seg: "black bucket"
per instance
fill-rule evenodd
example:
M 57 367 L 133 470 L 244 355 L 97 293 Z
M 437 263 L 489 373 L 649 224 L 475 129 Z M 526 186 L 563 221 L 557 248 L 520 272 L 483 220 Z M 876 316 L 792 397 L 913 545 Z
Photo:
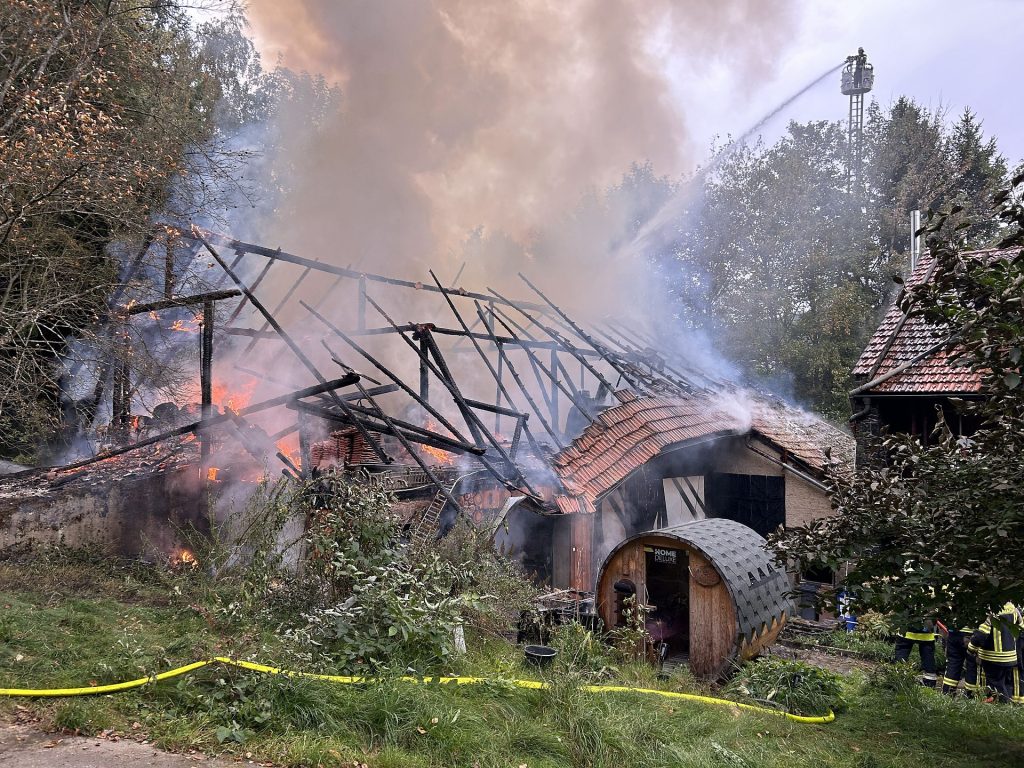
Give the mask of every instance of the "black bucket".
M 557 649 L 541 645 L 529 645 L 524 648 L 525 659 L 530 663 L 536 666 L 545 666 L 549 665 L 557 654 Z

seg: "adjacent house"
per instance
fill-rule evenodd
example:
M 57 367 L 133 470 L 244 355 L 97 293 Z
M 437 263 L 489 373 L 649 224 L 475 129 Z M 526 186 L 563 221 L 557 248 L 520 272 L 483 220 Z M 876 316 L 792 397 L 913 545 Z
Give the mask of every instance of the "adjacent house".
M 917 435 L 927 443 L 940 411 L 955 434 L 969 436 L 978 428 L 977 420 L 958 412 L 950 402 L 951 398 L 969 400 L 983 397 L 981 374 L 957 363 L 956 354 L 945 349 L 945 334 L 918 316 L 908 315 L 894 302 L 855 365 L 853 373 L 857 385 L 851 393 L 851 425 L 857 441 L 857 465 L 863 466 L 885 462 L 878 449 L 881 435 L 886 431 Z M 927 254 L 918 263 L 907 281 L 909 286 L 933 279 L 936 262 Z M 974 251 L 970 255 L 998 258 L 1001 250 Z

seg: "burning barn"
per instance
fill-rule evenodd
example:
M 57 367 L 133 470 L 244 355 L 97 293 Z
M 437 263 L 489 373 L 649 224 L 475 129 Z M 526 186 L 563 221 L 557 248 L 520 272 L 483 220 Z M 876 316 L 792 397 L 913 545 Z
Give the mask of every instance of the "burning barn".
M 687 362 L 667 345 L 617 319 L 585 327 L 523 276 L 531 301 L 447 286 L 431 272 L 432 283 L 413 282 L 345 268 L 195 229 L 177 235 L 190 249 L 204 248 L 218 277 L 205 293 L 178 298 L 170 286 L 161 300 L 142 304 L 148 317 L 169 307 L 200 306 L 200 402 L 172 427 L 135 411 L 129 370 L 115 371 L 111 410 L 123 444 L 71 465 L 13 476 L 0 488 L 0 521 L 4 545 L 35 536 L 26 521 L 61 529 L 61 521 L 110 516 L 94 501 L 68 503 L 46 516 L 28 498 L 86 482 L 82 495 L 111 495 L 95 473 L 121 473 L 133 462 L 148 462 L 149 506 L 164 506 L 163 517 L 175 521 L 179 506 L 202 510 L 211 487 L 248 474 L 237 455 L 278 463 L 285 474 L 309 478 L 323 472 L 357 473 L 394 491 L 412 546 L 422 546 L 446 532 L 461 516 L 489 533 L 497 545 L 551 587 L 593 593 L 603 559 L 625 541 L 697 527 L 729 541 L 742 529 L 746 541 L 830 512 L 823 479 L 829 460 L 844 468 L 853 462 L 853 439 L 823 420 L 763 394 L 753 393 Z M 190 498 L 159 486 L 168 470 L 157 458 L 163 446 L 192 434 L 199 439 L 187 447 Z M 243 379 L 264 398 L 257 402 L 214 402 L 214 391 Z M 280 297 L 283 269 L 299 272 L 272 310 L 258 294 L 269 284 Z M 150 418 L 145 439 L 126 440 L 127 425 Z M 131 523 L 145 528 L 158 513 L 154 508 Z M 235 306 L 218 325 L 218 302 Z M 310 273 L 329 277 L 298 290 Z M 125 323 L 138 314 L 130 305 L 123 314 Z M 283 438 L 295 441 L 291 450 L 280 450 Z M 769 626 L 785 619 L 773 612 Z
M 79 467 L 59 470 L 23 469 L 0 479 L 0 550 L 30 543 L 99 549 L 114 554 L 132 557 L 159 553 L 172 555 L 180 548 L 179 531 L 190 527 L 200 531 L 206 530 L 207 521 L 202 502 L 203 487 L 198 476 L 199 448 L 196 440 L 178 437 L 166 440 L 149 451 L 136 451 Z

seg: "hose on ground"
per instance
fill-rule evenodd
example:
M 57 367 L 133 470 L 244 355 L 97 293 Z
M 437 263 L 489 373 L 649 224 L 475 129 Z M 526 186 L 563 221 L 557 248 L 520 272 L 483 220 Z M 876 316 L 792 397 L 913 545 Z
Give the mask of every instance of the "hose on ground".
M 199 661 L 150 676 L 112 684 L 73 688 L 28 689 L 18 688 L 0 688 L 0 696 L 15 697 L 63 697 L 110 694 L 121 692 L 185 675 L 209 665 L 220 664 L 267 674 L 318 680 L 341 684 L 370 684 L 376 682 L 375 678 L 329 675 L 288 670 L 226 657 L 216 657 L 208 660 Z M 821 724 L 833 722 L 836 716 L 832 710 L 821 716 L 804 716 L 762 706 L 694 694 L 615 685 L 587 685 L 582 690 L 593 693 L 623 693 L 642 694 L 736 708 L 782 716 L 794 722 L 808 724 Z M 463 685 L 491 683 L 503 683 L 526 689 L 542 689 L 548 687 L 545 682 L 530 680 L 496 680 L 474 677 L 434 677 L 422 678 L 406 676 L 399 678 L 403 682 L 418 684 L 429 683 Z

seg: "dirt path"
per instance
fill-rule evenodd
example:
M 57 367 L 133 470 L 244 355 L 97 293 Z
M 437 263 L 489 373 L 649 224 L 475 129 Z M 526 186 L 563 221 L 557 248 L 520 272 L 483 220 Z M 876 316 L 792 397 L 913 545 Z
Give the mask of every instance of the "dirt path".
M 869 671 L 879 666 L 878 662 L 865 659 L 855 655 L 842 655 L 813 648 L 797 648 L 780 645 L 771 646 L 771 655 L 781 658 L 795 659 L 840 674 L 849 674 L 854 670 Z
M 220 768 L 233 767 L 250 763 L 208 758 L 202 755 L 179 755 L 163 752 L 150 745 L 141 744 L 134 741 L 79 737 L 44 733 L 28 725 L 0 724 L 0 768 L 194 768 L 198 765 Z

